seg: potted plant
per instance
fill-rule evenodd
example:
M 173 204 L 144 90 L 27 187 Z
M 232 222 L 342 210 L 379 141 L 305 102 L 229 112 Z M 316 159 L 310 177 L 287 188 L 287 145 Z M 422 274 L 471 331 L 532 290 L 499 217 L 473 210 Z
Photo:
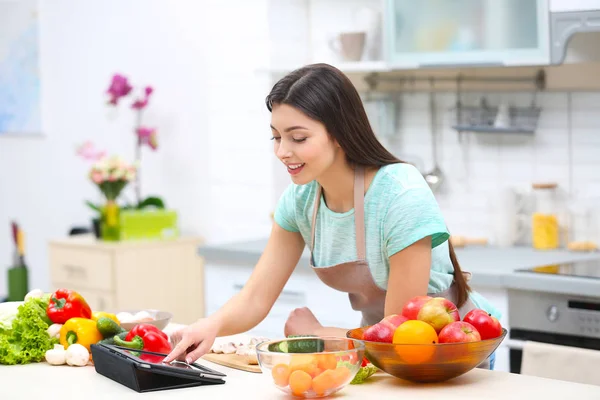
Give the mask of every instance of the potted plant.
M 95 205 L 90 202 L 86 202 L 100 214 L 99 223 L 99 227 L 100 239 L 108 241 L 116 241 L 120 240 L 120 214 L 121 208 L 117 202 L 117 199 L 120 195 L 122 191 L 136 176 L 136 166 L 127 163 L 118 156 L 102 158 L 94 163 L 89 172 L 89 178 L 99 189 L 105 199 L 105 203 L 100 206 Z

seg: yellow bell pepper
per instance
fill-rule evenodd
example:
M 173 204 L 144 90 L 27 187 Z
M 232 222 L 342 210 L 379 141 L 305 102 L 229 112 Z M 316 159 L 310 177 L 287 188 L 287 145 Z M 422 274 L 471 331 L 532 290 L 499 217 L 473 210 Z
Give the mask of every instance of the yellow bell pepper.
M 90 352 L 90 345 L 98 342 L 103 339 L 103 337 L 96 327 L 96 322 L 91 319 L 74 317 L 68 320 L 65 323 L 61 328 L 59 341 L 66 349 L 72 344 L 78 343 L 84 346 Z
M 92 320 L 97 322 L 99 318 L 104 317 L 110 318 L 118 324 L 120 324 L 120 322 L 118 319 L 115 314 L 109 313 L 107 312 L 97 311 L 92 313 Z

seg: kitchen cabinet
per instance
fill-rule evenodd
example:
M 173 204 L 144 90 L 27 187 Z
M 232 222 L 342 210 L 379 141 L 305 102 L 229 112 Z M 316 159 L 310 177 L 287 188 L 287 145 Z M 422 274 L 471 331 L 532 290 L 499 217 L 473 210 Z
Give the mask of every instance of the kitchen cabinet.
M 585 42 L 579 43 L 582 48 L 577 49 L 578 57 L 582 61 L 597 61 L 598 57 L 597 44 L 600 37 L 600 0 L 550 0 L 550 30 L 551 34 L 550 61 L 551 64 L 558 64 L 571 61 L 566 59 L 567 48 L 576 34 L 591 34 L 594 36 L 588 36 Z
M 115 312 L 138 309 L 156 309 L 173 313 L 173 322 L 190 324 L 204 315 L 204 276 L 203 259 L 197 255 L 198 246 L 202 244 L 202 239 L 183 237 L 171 240 L 151 241 L 102 242 L 86 235 L 51 241 L 49 245 L 49 264 L 52 290 L 67 288 L 80 292 L 94 310 L 111 311 Z
M 600 0 L 550 0 L 549 3 L 551 12 L 568 12 L 589 11 L 600 10 Z
M 424 0 L 417 2 L 402 0 L 387 0 L 384 24 L 386 56 L 389 67 L 396 69 L 463 66 L 506 66 L 543 65 L 549 63 L 549 12 L 547 0 Z
M 274 338 L 283 336 L 284 325 L 291 311 L 297 308 L 308 307 L 323 325 L 346 328 L 354 328 L 360 325 L 361 314 L 351 309 L 347 294 L 333 290 L 322 283 L 313 271 L 304 266 L 298 266 L 288 281 L 266 318 L 256 327 L 251 332 L 256 335 Z M 205 290 L 206 314 L 211 315 L 224 305 L 228 300 L 242 289 L 253 271 L 253 267 L 246 264 L 207 263 L 205 270 Z M 251 302 L 248 307 L 257 306 Z
M 509 325 L 508 302 L 508 293 L 506 288 L 502 288 L 482 286 L 477 286 L 471 285 L 473 290 L 485 297 L 501 314 L 500 324 L 509 331 L 510 329 Z M 507 342 L 505 339 L 500 345 L 496 351 L 495 370 L 507 372 L 510 370 L 509 349 L 507 346 Z

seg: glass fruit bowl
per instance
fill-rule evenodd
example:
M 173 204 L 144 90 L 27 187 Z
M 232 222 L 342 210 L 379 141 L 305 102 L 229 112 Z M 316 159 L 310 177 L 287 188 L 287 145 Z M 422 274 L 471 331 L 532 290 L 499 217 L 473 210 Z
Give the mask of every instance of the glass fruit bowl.
M 424 344 L 395 344 L 362 340 L 365 345 L 365 356 L 373 365 L 391 375 L 406 380 L 419 383 L 442 382 L 459 376 L 473 369 L 483 362 L 495 351 L 507 334 L 507 330 L 503 328 L 501 335 L 496 338 L 472 342 Z M 361 327 L 347 332 L 347 337 L 361 341 L 364 333 L 370 326 Z
M 278 388 L 288 394 L 302 398 L 316 398 L 329 396 L 343 388 L 351 382 L 360 368 L 365 352 L 365 346 L 362 341 L 339 337 L 297 337 L 260 343 L 256 348 L 258 361 L 263 374 Z

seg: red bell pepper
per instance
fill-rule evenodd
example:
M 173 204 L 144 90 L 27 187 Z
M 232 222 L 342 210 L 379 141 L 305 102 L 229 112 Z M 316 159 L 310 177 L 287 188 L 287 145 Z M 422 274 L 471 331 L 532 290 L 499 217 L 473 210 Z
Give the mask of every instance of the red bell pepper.
M 82 296 L 78 292 L 66 289 L 59 289 L 51 295 L 51 297 L 46 312 L 50 320 L 54 323 L 59 324 L 63 324 L 68 320 L 72 318 L 85 318 L 90 319 L 92 315 L 91 308 Z
M 117 336 L 114 337 L 115 345 L 130 348 L 134 350 L 142 350 L 166 354 L 170 353 L 172 348 L 167 335 L 159 329 L 152 325 L 148 324 L 138 324 L 128 333 L 124 340 L 122 340 Z M 164 359 L 164 356 L 159 356 L 143 353 L 138 357 L 143 360 L 155 363 L 160 362 Z

